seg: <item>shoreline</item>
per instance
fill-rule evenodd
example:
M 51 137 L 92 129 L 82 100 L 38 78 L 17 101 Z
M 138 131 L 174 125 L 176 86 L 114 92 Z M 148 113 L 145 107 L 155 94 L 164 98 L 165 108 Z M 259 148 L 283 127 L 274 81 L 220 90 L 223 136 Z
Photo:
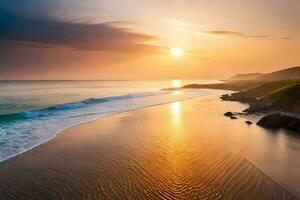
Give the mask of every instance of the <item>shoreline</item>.
M 27 172 L 34 173 L 31 175 L 38 176 L 43 176 L 43 173 L 38 175 L 34 175 L 34 174 L 40 170 L 36 169 L 42 169 L 48 171 L 46 174 L 51 173 L 49 174 L 55 175 L 55 171 L 57 170 L 61 171 L 62 170 L 67 172 L 73 168 L 74 164 L 79 167 L 77 162 L 81 163 L 80 159 L 81 160 L 85 160 L 89 165 L 93 165 L 92 160 L 88 159 L 85 157 L 80 156 L 80 152 L 78 155 L 73 152 L 74 150 L 79 152 L 82 150 L 84 152 L 88 150 L 87 155 L 94 157 L 95 159 L 94 161 L 103 167 L 103 164 L 98 163 L 97 159 L 102 159 L 104 158 L 99 158 L 92 154 L 93 150 L 89 150 L 90 146 L 84 143 L 87 142 L 93 146 L 99 148 L 101 145 L 103 150 L 107 149 L 107 151 L 112 153 L 112 155 L 124 156 L 128 159 L 132 159 L 132 156 L 127 157 L 127 155 L 135 155 L 142 158 L 139 162 L 143 162 L 143 159 L 154 159 L 158 159 L 156 155 L 158 154 L 164 157 L 161 151 L 156 152 L 156 154 L 152 155 L 153 147 L 159 148 L 157 147 L 162 148 L 168 155 L 172 157 L 180 163 L 181 159 L 186 161 L 178 165 L 177 163 L 169 163 L 171 160 L 164 164 L 165 165 L 159 166 L 153 165 L 152 167 L 160 169 L 160 167 L 165 166 L 166 163 L 169 166 L 165 169 L 162 170 L 167 170 L 165 174 L 161 174 L 157 172 L 157 170 L 151 171 L 154 170 L 146 165 L 144 166 L 150 174 L 152 173 L 157 174 L 153 177 L 159 176 L 157 177 L 163 176 L 162 177 L 166 176 L 172 179 L 174 175 L 170 174 L 169 169 L 171 171 L 173 164 L 175 168 L 179 169 L 182 167 L 181 173 L 185 174 L 185 176 L 188 176 L 185 171 L 188 166 L 193 168 L 194 166 L 189 164 L 190 161 L 180 157 L 177 157 L 177 153 L 178 149 L 176 148 L 180 148 L 182 150 L 187 151 L 187 155 L 194 155 L 188 152 L 190 151 L 187 147 L 186 149 L 180 146 L 177 146 L 176 142 L 178 142 L 176 137 L 171 139 L 167 138 L 163 135 L 152 132 L 161 126 L 165 126 L 168 124 L 167 129 L 170 134 L 176 132 L 180 132 L 182 127 L 178 127 L 178 121 L 181 120 L 179 115 L 175 111 L 169 111 L 169 106 L 170 108 L 178 111 L 178 105 L 173 103 L 163 104 L 164 105 L 150 106 L 145 108 L 141 108 L 133 111 L 130 111 L 119 114 L 108 116 L 104 118 L 91 122 L 70 128 L 57 135 L 54 139 L 35 148 L 23 154 L 17 156 L 11 159 L 5 161 L 1 163 L 0 168 L 0 180 L 4 181 L 1 186 L 9 187 L 3 183 L 9 183 L 10 177 L 5 176 L 4 171 L 7 172 L 19 167 L 23 166 Z M 149 123 L 153 123 L 153 121 L 156 121 L 160 126 L 155 125 L 155 128 L 147 127 L 151 130 L 146 129 L 145 131 L 150 133 L 144 133 L 144 131 L 137 133 L 132 133 L 135 135 L 129 135 L 134 138 L 124 138 L 122 136 L 123 134 L 117 131 L 113 133 L 109 129 L 114 127 L 118 127 L 118 123 L 121 123 L 125 118 L 125 124 L 130 124 L 129 129 L 133 130 L 138 131 L 135 126 L 139 125 L 132 125 L 138 123 L 144 124 L 144 120 Z M 257 175 L 264 172 L 259 172 L 259 169 L 254 169 L 257 167 L 251 168 L 252 164 L 245 164 L 242 158 L 237 158 L 233 155 L 228 154 L 224 157 L 219 157 L 219 161 L 222 160 L 230 166 L 234 167 L 236 162 L 240 164 L 245 165 L 245 169 L 257 171 L 254 173 L 257 174 L 255 177 L 260 178 L 256 180 L 262 180 L 267 182 L 268 184 L 273 185 L 271 182 L 275 180 L 270 179 L 270 181 L 266 180 L 269 178 L 263 178 L 262 179 L 263 175 Z M 208 100 L 212 97 L 205 97 L 200 99 L 196 98 L 188 101 L 181 101 L 179 105 L 186 107 L 189 112 L 180 117 L 188 118 L 190 113 L 193 108 L 189 108 L 190 104 L 194 106 L 195 102 Z M 108 137 L 109 144 L 113 146 L 115 143 L 119 144 L 115 147 L 118 149 L 118 145 L 125 145 L 125 144 L 128 139 L 128 146 L 124 149 L 128 149 L 128 153 L 123 154 L 124 152 L 120 154 L 113 149 L 111 149 L 112 147 L 104 143 L 103 143 L 102 139 L 108 139 L 105 137 Z M 154 142 L 155 141 L 156 145 L 152 146 L 151 141 L 150 144 L 147 140 L 143 141 L 152 148 L 148 149 L 143 149 L 146 148 L 135 139 L 141 139 L 139 134 L 146 134 L 145 137 L 150 140 Z M 217 182 L 225 184 L 233 185 L 228 183 L 223 179 L 229 175 L 233 175 L 235 172 L 230 171 L 225 164 L 223 173 L 225 173 L 225 175 L 218 178 Z M 159 113 L 170 117 L 164 120 L 164 123 L 160 122 L 156 119 L 154 120 L 153 116 Z M 210 144 L 202 143 L 209 149 L 204 149 L 199 152 L 195 149 L 192 150 L 198 152 L 198 153 L 210 151 L 215 152 L 214 147 Z M 142 152 L 149 154 L 149 158 L 142 155 L 137 154 L 136 150 L 137 146 L 130 146 L 132 141 L 134 143 L 139 147 Z M 50 151 L 50 149 L 54 151 L 59 151 L 59 149 L 63 150 L 64 149 L 69 150 L 65 153 L 70 155 L 64 155 L 56 154 Z M 233 163 L 227 163 L 228 161 L 222 159 L 228 156 L 233 158 L 232 159 L 236 161 Z M 282 192 L 281 195 L 288 194 L 283 190 L 278 188 L 274 185 L 279 184 L 275 181 L 273 187 Z M 67 164 L 73 165 L 67 167 L 66 164 L 60 162 L 61 158 L 63 160 L 70 160 L 71 162 Z M 124 141 L 119 141 L 118 136 L 116 139 L 111 135 L 112 133 L 118 135 L 123 138 Z M 86 136 L 86 134 L 96 139 L 100 142 L 100 146 L 91 139 Z M 93 153 L 97 153 L 108 159 L 107 155 L 102 152 L 97 151 Z M 22 182 L 22 179 L 28 176 L 23 174 L 24 177 L 13 177 Z M 153 140 L 156 137 L 164 144 L 156 143 L 156 140 Z M 166 187 L 172 186 L 174 190 L 177 190 L 175 186 L 170 183 L 171 185 L 166 184 Z M 55 187 L 49 180 L 44 185 L 50 184 L 50 186 Z M 120 165 L 116 165 L 111 169 L 117 169 L 121 167 Z M 175 178 L 174 176 L 174 181 L 178 180 L 181 184 L 185 183 L 177 179 L 177 174 Z M 149 184 L 146 189 L 153 188 L 153 184 Z M 187 128 L 192 128 L 191 131 L 192 133 L 194 128 L 196 129 L 199 127 L 192 127 L 188 126 Z M 200 159 L 200 163 L 207 162 L 209 163 L 209 160 L 205 159 L 202 162 Z M 94 129 L 103 130 L 99 132 L 103 132 L 104 136 Z M 26 187 L 19 185 L 22 189 L 26 191 Z M 6 192 L 0 189 L 0 195 Z M 113 158 L 112 162 L 121 162 L 118 160 L 114 160 Z M 234 195 L 240 195 L 236 190 Z M 58 169 L 52 172 L 53 167 Z M 86 172 L 93 174 L 92 170 Z M 190 179 L 191 183 L 196 184 L 193 183 L 194 179 Z M 171 148 L 175 145 L 176 147 L 175 150 Z M 243 178 L 250 176 L 245 174 Z M 235 180 L 239 180 L 239 176 L 237 176 Z M 121 125 L 121 129 L 123 130 L 124 125 Z M 219 169 L 215 168 L 211 171 L 217 170 L 218 171 Z M 126 121 L 127 116 L 129 121 L 127 123 Z M 229 174 L 226 176 L 226 169 Z M 239 173 L 246 173 L 243 170 Z M 79 150 L 77 145 L 79 145 L 81 150 Z M 159 159 L 161 163 L 165 161 Z M 214 162 L 210 164 L 214 167 Z M 93 179 L 88 175 L 88 179 Z M 42 163 L 47 163 L 47 166 L 46 166 Z M 79 171 L 75 170 L 80 174 L 81 170 Z M 192 136 L 190 139 L 195 140 Z M 24 168 L 22 173 L 20 171 L 21 175 L 24 172 Z M 57 175 L 52 178 L 56 179 Z M 77 182 L 70 181 L 74 184 Z M 34 189 L 29 186 L 30 190 Z M 203 176 L 203 173 L 198 175 Z M 207 177 L 202 177 L 206 180 Z M 151 117 L 149 119 L 148 113 Z M 201 144 L 200 146 L 196 148 L 201 148 Z M 50 162 L 50 169 L 48 165 Z M 180 165 L 183 163 L 184 167 Z M 67 176 L 66 179 L 71 178 Z M 153 193 L 158 192 L 160 195 L 160 192 L 157 191 Z M 73 141 L 76 143 L 72 144 L 72 142 Z M 70 148 L 67 147 L 71 144 Z M 170 146 L 170 147 L 166 147 L 165 145 Z M 137 166 L 136 170 L 140 167 Z M 104 179 L 107 178 L 100 176 Z M 192 116 L 193 119 L 196 116 Z M 130 118 L 134 118 L 131 121 Z M 85 131 L 85 134 L 81 133 Z M 88 133 L 92 131 L 94 133 Z M 296 199 L 295 197 L 290 199 Z M 74 159 L 71 157 L 75 156 Z M 257 190 L 253 193 L 258 192 Z M 145 120 L 139 118 L 141 117 Z M 129 169 L 131 168 L 129 164 Z M 14 169 L 9 169 L 12 167 Z M 68 169 L 63 169 L 66 167 Z M 36 187 L 39 189 L 41 187 Z M 217 191 L 222 191 L 221 189 Z M 227 193 L 225 191 L 224 195 Z M 171 112 L 171 117 L 170 114 L 169 112 Z M 128 132 L 128 130 L 126 131 L 123 132 Z M 69 152 L 70 149 L 72 152 Z M 138 117 L 134 115 L 140 116 Z M 46 155 L 50 155 L 49 157 Z M 278 191 L 274 193 L 278 193 Z M 119 122 L 117 121 L 122 120 Z M 49 158 L 42 158 L 47 157 Z M 193 164 L 197 165 L 196 163 Z M 62 175 L 57 176 L 59 177 Z M 214 182 L 214 180 L 211 181 Z M 115 142 L 111 143 L 110 142 Z M 200 167 L 202 166 L 197 166 Z M 231 193 L 227 194 L 228 195 Z M 256 194 L 251 194 L 254 195 Z M 280 199 L 282 198 L 277 198 Z
M 111 113 L 106 115 L 100 116 L 95 119 L 90 120 L 81 122 L 79 123 L 63 129 L 62 130 L 54 131 L 53 133 L 54 135 L 35 145 L 23 151 L 19 152 L 16 154 L 8 157 L 2 160 L 0 160 L 0 164 L 6 161 L 23 154 L 36 148 L 51 141 L 52 140 L 60 134 L 71 128 L 86 124 L 87 123 L 89 123 L 111 116 L 128 112 L 133 111 L 140 109 L 167 104 L 178 101 L 184 101 L 195 98 L 202 97 L 204 97 L 201 95 L 199 96 L 185 97 L 181 99 L 177 100 L 172 100 L 164 102 L 160 102 L 153 104 L 145 105 L 141 107 L 133 108 L 123 111 L 119 111 L 115 113 Z M 203 96 L 206 96 L 217 95 L 215 94 L 210 94 L 206 95 Z M 223 90 L 216 90 L 221 92 Z

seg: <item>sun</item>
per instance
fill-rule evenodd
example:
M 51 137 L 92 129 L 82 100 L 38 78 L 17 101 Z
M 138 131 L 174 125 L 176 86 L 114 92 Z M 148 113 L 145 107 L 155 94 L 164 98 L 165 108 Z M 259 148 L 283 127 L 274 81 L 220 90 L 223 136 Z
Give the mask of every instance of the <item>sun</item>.
M 173 57 L 177 58 L 181 58 L 182 57 L 184 52 L 183 51 L 181 48 L 175 47 L 176 48 L 171 48 L 171 53 Z

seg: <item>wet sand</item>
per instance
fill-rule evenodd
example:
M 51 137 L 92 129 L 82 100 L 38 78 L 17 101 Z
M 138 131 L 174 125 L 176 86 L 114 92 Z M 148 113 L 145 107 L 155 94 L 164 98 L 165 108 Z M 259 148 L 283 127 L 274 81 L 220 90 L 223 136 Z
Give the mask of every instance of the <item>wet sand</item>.
M 217 199 L 255 200 L 264 199 L 298 199 L 295 195 L 274 181 L 260 170 L 247 159 L 242 152 L 242 145 L 222 139 L 227 137 L 228 131 L 235 131 L 238 135 L 242 127 L 248 127 L 243 121 L 229 120 L 221 115 L 233 105 L 220 103 L 217 97 L 204 97 L 190 100 L 145 108 L 108 117 L 66 130 L 51 141 L 41 146 L 0 164 L 0 199 L 68 199 L 72 200 L 83 199 Z

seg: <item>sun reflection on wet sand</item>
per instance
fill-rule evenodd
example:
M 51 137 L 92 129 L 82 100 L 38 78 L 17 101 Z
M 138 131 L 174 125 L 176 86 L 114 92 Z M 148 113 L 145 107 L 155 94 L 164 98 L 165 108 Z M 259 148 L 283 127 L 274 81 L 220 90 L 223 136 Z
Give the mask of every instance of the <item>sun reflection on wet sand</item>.
M 169 157 L 172 157 L 172 160 L 173 164 L 176 165 L 178 164 L 174 164 L 179 162 L 178 159 L 174 159 L 177 157 L 176 155 L 183 150 L 185 145 L 184 138 L 182 123 L 183 119 L 182 118 L 182 106 L 180 101 L 176 101 L 176 102 L 171 103 L 169 107 L 170 107 L 170 130 L 168 136 L 168 149 Z
M 179 101 L 177 101 L 170 104 L 171 113 L 172 117 L 173 125 L 177 127 L 181 125 L 181 102 Z

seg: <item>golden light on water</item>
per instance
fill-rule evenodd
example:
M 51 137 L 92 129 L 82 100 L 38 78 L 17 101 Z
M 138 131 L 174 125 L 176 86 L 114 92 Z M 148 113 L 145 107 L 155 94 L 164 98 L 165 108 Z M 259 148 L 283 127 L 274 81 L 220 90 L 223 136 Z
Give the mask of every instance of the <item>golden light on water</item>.
M 176 90 L 172 92 L 174 95 L 178 95 L 182 94 L 182 91 L 180 90 Z
M 175 88 L 180 88 L 182 85 L 182 81 L 180 80 L 172 80 L 172 87 Z

